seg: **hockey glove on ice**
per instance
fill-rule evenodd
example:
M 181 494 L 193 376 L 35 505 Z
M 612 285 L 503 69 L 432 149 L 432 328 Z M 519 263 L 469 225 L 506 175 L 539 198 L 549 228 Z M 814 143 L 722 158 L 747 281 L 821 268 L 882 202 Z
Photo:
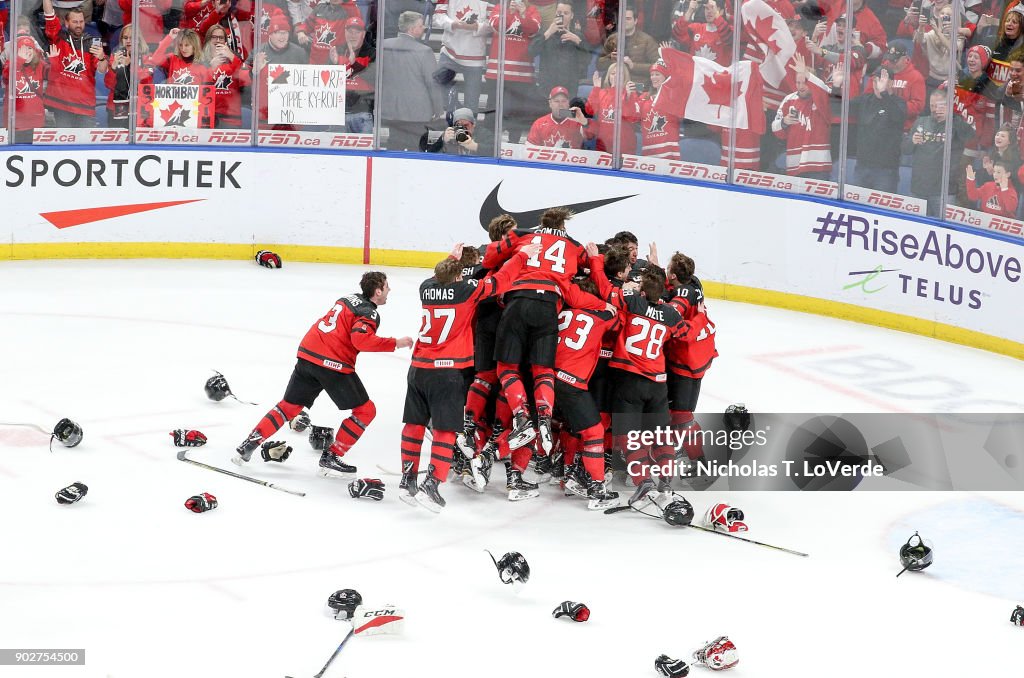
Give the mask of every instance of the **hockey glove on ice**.
M 196 495 L 189 498 L 184 505 L 191 511 L 197 513 L 205 512 L 216 508 L 218 504 L 216 497 L 205 492 L 200 495 Z
M 198 447 L 207 444 L 207 437 L 202 433 L 196 430 L 177 429 L 169 433 L 173 437 L 174 445 L 178 447 Z
M 683 660 L 677 659 L 673 659 L 662 653 L 655 661 L 655 668 L 659 674 L 668 678 L 681 678 L 687 676 L 689 672 L 689 667 Z
M 351 482 L 348 487 L 350 495 L 355 499 L 366 497 L 380 502 L 384 498 L 385 485 L 380 479 L 358 479 Z
M 261 445 L 261 454 L 264 461 L 284 462 L 292 452 L 292 448 L 282 441 L 267 441 Z

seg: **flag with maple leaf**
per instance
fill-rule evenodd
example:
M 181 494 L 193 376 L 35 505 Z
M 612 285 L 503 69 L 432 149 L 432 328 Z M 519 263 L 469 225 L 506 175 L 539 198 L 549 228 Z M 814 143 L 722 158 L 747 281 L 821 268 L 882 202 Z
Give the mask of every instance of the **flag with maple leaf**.
M 750 61 L 738 61 L 731 67 L 724 67 L 713 61 L 664 47 L 660 49 L 660 59 L 668 68 L 670 76 L 657 95 L 656 108 L 674 113 L 684 118 L 722 127 L 732 126 L 758 134 L 766 132 L 766 122 L 762 105 L 763 83 L 758 66 Z M 738 92 L 734 107 L 732 98 L 734 83 Z
M 783 17 L 763 0 L 746 0 L 741 7 L 741 14 L 745 39 L 760 45 L 764 55 L 764 60 L 760 67 L 761 74 L 765 82 L 776 88 L 780 86 L 787 73 L 787 68 L 796 51 L 796 44 Z

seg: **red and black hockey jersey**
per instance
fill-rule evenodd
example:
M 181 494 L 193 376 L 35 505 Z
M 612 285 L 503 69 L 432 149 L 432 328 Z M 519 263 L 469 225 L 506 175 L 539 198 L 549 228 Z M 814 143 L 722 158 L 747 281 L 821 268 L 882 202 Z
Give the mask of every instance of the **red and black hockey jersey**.
M 76 38 L 62 29 L 61 24 L 55 15 L 45 15 L 45 33 L 52 46 L 56 47 L 57 55 L 49 57 L 48 83 L 45 90 L 44 99 L 47 106 L 79 115 L 95 116 L 95 89 L 98 60 L 89 50 L 93 40 L 92 36 L 86 35 Z
M 376 305 L 361 294 L 353 294 L 337 300 L 332 309 L 310 328 L 301 342 L 297 354 L 299 358 L 342 373 L 354 373 L 358 352 L 393 352 L 396 347 L 396 339 L 376 336 L 380 320 Z
M 623 290 L 621 314 L 623 327 L 618 336 L 609 366 L 634 373 L 656 382 L 667 381 L 664 344 L 678 334 L 685 332 L 688 326 L 675 306 L 662 303 L 651 304 L 639 291 Z
M 538 227 L 531 229 L 516 228 L 499 241 L 489 244 L 481 264 L 488 269 L 494 269 L 516 252 L 521 245 L 539 242 L 541 251 L 536 257 L 527 259 L 523 268 L 512 284 L 510 291 L 535 290 L 560 294 L 581 268 L 587 268 L 588 257 L 583 246 L 569 236 L 562 230 Z
M 675 337 L 667 342 L 665 349 L 668 371 L 676 375 L 696 379 L 701 378 L 718 355 L 715 344 L 715 325 L 706 315 L 699 312 L 698 307 L 704 298 L 702 284 L 694 275 L 689 282 L 666 293 L 668 303 L 677 308 L 685 321 L 689 324 L 688 331 Z
M 482 280 L 466 279 L 442 285 L 433 276 L 422 283 L 419 290 L 422 307 L 422 323 L 412 355 L 412 365 L 419 368 L 436 369 L 447 368 L 462 369 L 474 366 L 474 344 L 473 323 L 478 303 L 508 290 L 513 280 L 522 269 L 526 258 L 521 254 L 516 254 L 498 271 Z
M 579 309 L 565 309 L 559 313 L 558 322 L 559 337 L 555 360 L 555 378 L 570 386 L 583 390 L 588 390 L 590 380 L 601 354 L 602 340 L 606 333 L 616 330 L 620 323 L 618 314 L 606 310 L 597 312 Z

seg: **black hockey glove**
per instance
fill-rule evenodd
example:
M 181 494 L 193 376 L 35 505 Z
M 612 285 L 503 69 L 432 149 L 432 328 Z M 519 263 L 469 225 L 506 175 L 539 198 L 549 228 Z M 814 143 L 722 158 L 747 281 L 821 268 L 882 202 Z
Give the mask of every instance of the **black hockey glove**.
M 189 498 L 184 505 L 191 511 L 197 513 L 205 512 L 216 508 L 218 504 L 216 497 L 205 492 L 200 495 L 196 495 Z
M 268 250 L 261 250 L 256 254 L 255 261 L 264 267 L 280 269 L 282 266 L 282 262 L 280 256 L 273 252 Z
M 1020 626 L 1024 626 L 1024 607 L 1018 605 L 1015 609 L 1011 615 L 1010 621 L 1015 625 Z
M 207 444 L 207 437 L 202 433 L 196 430 L 177 429 L 169 433 L 173 437 L 174 445 L 178 447 L 198 447 Z
M 75 482 L 57 492 L 55 496 L 58 503 L 63 504 L 71 504 L 78 501 L 87 494 L 88 490 L 86 485 L 79 482 Z
M 689 672 L 689 667 L 683 660 L 677 659 L 673 659 L 662 653 L 655 661 L 655 668 L 660 674 L 669 678 L 681 678 L 687 676 Z
M 309 440 L 310 444 L 314 450 L 322 451 L 328 449 L 333 442 L 335 437 L 334 429 L 329 427 L 324 427 L 312 425 L 310 427 Z
M 303 432 L 312 425 L 309 413 L 305 409 L 291 419 L 290 424 L 291 429 L 299 433 Z
M 287 460 L 293 449 L 282 441 L 267 441 L 261 445 L 261 454 L 264 461 L 268 462 L 272 461 L 277 462 L 283 462 Z
M 385 485 L 381 480 L 367 478 L 365 479 L 358 479 L 351 482 L 348 487 L 350 495 L 355 499 L 366 497 L 380 502 L 384 498 Z
M 552 611 L 552 616 L 556 618 L 566 617 L 577 622 L 584 622 L 588 620 L 590 615 L 590 609 L 583 603 L 578 603 L 571 601 L 565 601 Z

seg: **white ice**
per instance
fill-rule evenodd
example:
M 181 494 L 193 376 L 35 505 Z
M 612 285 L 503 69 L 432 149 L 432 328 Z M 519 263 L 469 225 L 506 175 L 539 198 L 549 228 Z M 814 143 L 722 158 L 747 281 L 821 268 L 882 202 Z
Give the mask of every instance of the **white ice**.
M 325 598 L 337 588 L 356 588 L 369 604 L 397 603 L 408 614 L 405 635 L 352 639 L 325 676 L 499 678 L 525 675 L 618 678 L 654 676 L 653 659 L 662 653 L 685 658 L 704 641 L 728 633 L 740 651 L 735 677 L 1020 676 L 1024 673 L 1024 630 L 1007 622 L 1014 605 L 1023 603 L 1024 499 L 1020 494 L 901 492 L 806 493 L 712 492 L 689 495 L 700 515 L 712 500 L 732 502 L 746 511 L 753 538 L 811 553 L 804 559 L 626 513 L 606 517 L 546 486 L 540 499 L 510 504 L 498 488 L 479 496 L 452 482 L 442 487 L 449 506 L 439 517 L 398 502 L 393 476 L 383 503 L 351 500 L 343 483 L 315 476 L 317 456 L 298 433 L 281 432 L 296 450 L 284 466 L 251 462 L 250 474 L 307 492 L 298 498 L 179 462 L 167 431 L 180 427 L 201 429 L 211 442 L 189 456 L 227 469 L 233 448 L 283 392 L 302 333 L 342 294 L 355 291 L 363 267 L 293 264 L 272 272 L 245 262 L 149 261 L 7 262 L 0 266 L 0 421 L 51 425 L 66 415 L 82 424 L 86 436 L 79 448 L 47 450 L 47 436 L 23 427 L 0 426 L 0 648 L 86 648 L 86 667 L 0 667 L 0 676 L 153 678 L 166 676 L 307 677 L 318 672 L 346 631 L 325 613 Z M 701 411 L 720 411 L 731 402 L 745 402 L 753 411 L 870 412 L 1024 411 L 1024 371 L 1019 361 L 920 337 L 814 316 L 709 299 L 721 355 L 703 384 Z M 367 477 L 399 465 L 399 436 L 409 351 L 361 355 L 358 368 L 379 415 L 348 459 Z M 415 335 L 420 315 L 415 293 L 424 270 L 387 269 L 394 292 L 382 310 L 382 335 Z M 925 572 L 897 578 L 896 548 L 917 529 L 936 543 L 936 564 Z M 501 584 L 485 550 L 523 552 L 533 577 L 518 593 Z M 201 387 L 213 368 L 224 372 L 235 393 L 260 405 L 207 401 Z M 584 601 L 593 612 L 583 625 L 550 617 L 562 600 Z M 58 506 L 53 493 L 75 480 L 89 485 L 89 495 L 73 506 Z M 188 496 L 205 491 L 218 496 L 219 508 L 198 516 L 182 507 Z M 341 417 L 324 396 L 312 409 L 313 422 L 336 427 Z

